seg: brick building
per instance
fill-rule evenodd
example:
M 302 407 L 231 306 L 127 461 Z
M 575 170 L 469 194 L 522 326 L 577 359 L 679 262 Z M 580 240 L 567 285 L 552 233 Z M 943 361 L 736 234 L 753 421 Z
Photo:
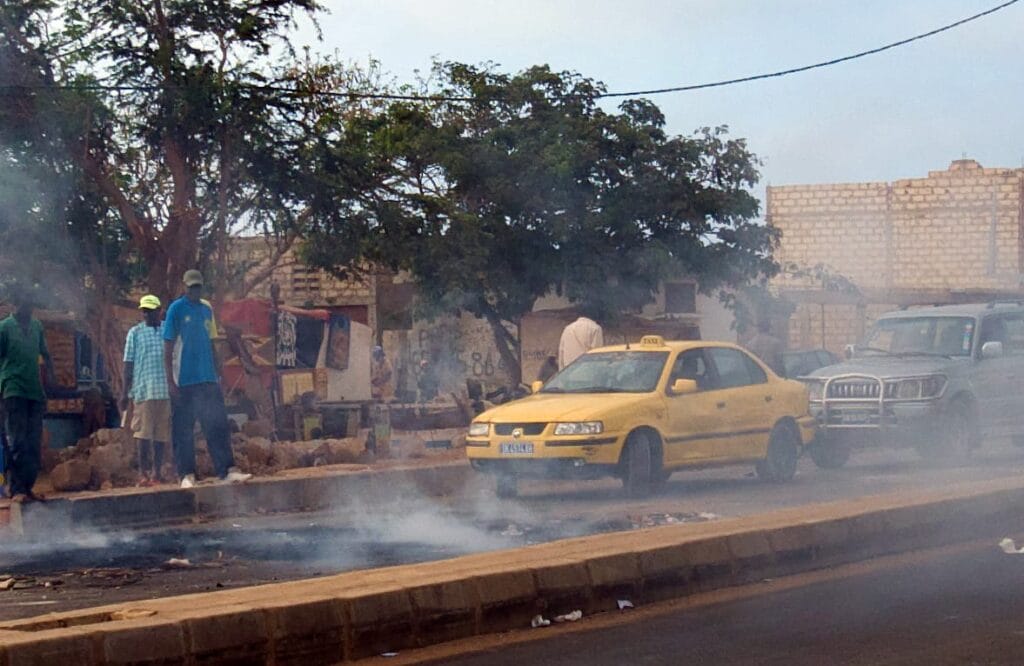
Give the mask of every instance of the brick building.
M 767 220 L 784 233 L 777 256 L 785 271 L 773 282 L 781 295 L 797 305 L 789 323 L 790 347 L 825 347 L 835 352 L 859 338 L 868 324 L 880 313 L 903 305 L 959 302 L 1021 297 L 1024 266 L 1024 169 L 984 168 L 972 159 L 955 160 L 946 171 L 931 171 L 927 177 L 884 182 L 767 187 Z M 857 291 L 829 288 L 829 275 L 843 277 L 855 286 Z M 807 269 L 823 266 L 824 272 Z

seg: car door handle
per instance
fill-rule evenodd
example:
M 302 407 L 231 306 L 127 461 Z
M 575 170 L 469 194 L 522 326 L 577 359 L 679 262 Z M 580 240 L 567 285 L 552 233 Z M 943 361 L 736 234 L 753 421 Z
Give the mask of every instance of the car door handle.
M 764 397 L 764 401 L 767 403 L 769 403 L 773 401 L 773 396 L 769 395 L 765 396 Z
M 715 406 L 719 409 L 723 409 L 726 407 L 726 403 L 724 402 L 718 402 Z

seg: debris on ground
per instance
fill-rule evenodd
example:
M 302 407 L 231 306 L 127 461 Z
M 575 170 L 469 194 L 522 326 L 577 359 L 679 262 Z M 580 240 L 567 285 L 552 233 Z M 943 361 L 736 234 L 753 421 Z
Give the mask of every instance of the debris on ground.
M 575 610 L 570 613 L 566 614 L 559 615 L 554 618 L 554 623 L 575 622 L 582 618 L 583 614 L 581 610 Z
M 628 600 L 621 600 L 621 599 L 617 601 L 618 610 L 621 610 L 635 608 L 634 604 Z
M 171 558 L 165 563 L 167 567 L 174 568 L 188 568 L 193 566 L 190 560 L 186 558 Z
M 11 577 L 0 581 L 0 590 L 8 590 L 12 589 L 16 582 L 15 578 Z
M 81 584 L 87 587 L 110 588 L 117 588 L 137 583 L 143 580 L 143 574 L 135 569 L 121 568 L 95 568 L 81 571 Z
M 501 533 L 502 536 L 521 536 L 526 533 L 516 525 L 514 523 L 510 523 Z
M 1005 537 L 998 544 L 1004 553 L 1009 554 L 1024 554 L 1024 547 L 1018 549 L 1013 538 Z
M 628 516 L 632 529 L 638 529 L 683 523 L 707 522 L 719 518 L 716 514 L 705 512 L 679 512 L 675 513 L 657 513 Z
M 548 626 L 551 624 L 551 621 L 544 618 L 542 615 L 538 614 L 532 618 L 531 623 L 531 628 L 536 628 Z

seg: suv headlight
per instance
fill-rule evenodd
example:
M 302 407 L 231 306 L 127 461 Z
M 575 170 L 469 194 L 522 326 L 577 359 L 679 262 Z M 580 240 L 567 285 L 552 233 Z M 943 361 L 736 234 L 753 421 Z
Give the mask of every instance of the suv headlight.
M 473 422 L 469 428 L 468 435 L 472 437 L 483 437 L 489 435 L 490 424 L 485 422 Z
M 603 432 L 603 423 L 599 421 L 590 421 L 588 422 L 576 422 L 560 423 L 556 424 L 554 431 L 554 435 L 575 435 L 598 434 Z
M 936 398 L 942 394 L 946 385 L 946 377 L 941 375 L 922 377 L 899 380 L 889 383 L 893 388 L 887 387 L 886 394 L 898 400 L 919 400 Z

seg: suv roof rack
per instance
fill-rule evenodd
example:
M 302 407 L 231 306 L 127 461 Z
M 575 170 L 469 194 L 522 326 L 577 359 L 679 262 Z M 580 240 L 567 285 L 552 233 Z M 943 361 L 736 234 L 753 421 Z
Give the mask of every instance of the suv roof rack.
M 986 309 L 994 309 L 997 305 L 1016 306 L 1024 306 L 1024 300 L 1016 299 L 1018 300 L 997 300 L 991 301 L 986 305 Z

